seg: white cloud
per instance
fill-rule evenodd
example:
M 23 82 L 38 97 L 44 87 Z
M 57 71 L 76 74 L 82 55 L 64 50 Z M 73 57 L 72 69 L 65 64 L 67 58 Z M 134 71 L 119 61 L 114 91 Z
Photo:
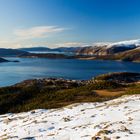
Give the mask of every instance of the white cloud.
M 54 33 L 62 32 L 63 31 L 68 29 L 69 28 L 64 28 L 56 26 L 33 26 L 35 27 L 27 28 L 22 28 L 14 30 L 10 37 L 4 38 L 0 38 L 0 48 L 17 48 L 30 46 L 31 43 L 33 47 L 34 46 L 38 46 L 42 45 L 46 46 L 46 41 L 44 42 L 43 43 L 41 39 L 47 37 L 54 35 Z M 34 40 L 32 39 L 40 39 L 38 40 L 32 41 Z M 48 45 L 51 47 L 51 44 L 53 47 L 52 43 Z
M 0 48 L 18 48 L 22 47 L 21 43 L 18 42 L 14 40 L 0 40 Z
M 55 44 L 55 47 L 79 47 L 80 46 L 81 47 L 89 45 L 87 43 L 77 42 L 64 42 L 66 43 L 61 43 Z
M 32 27 L 27 29 L 18 29 L 14 31 L 14 34 L 21 39 L 29 39 L 38 38 L 42 38 L 46 37 L 52 33 L 62 32 L 63 31 L 67 29 L 65 28 L 63 28 L 55 26 L 34 26 L 36 27 Z

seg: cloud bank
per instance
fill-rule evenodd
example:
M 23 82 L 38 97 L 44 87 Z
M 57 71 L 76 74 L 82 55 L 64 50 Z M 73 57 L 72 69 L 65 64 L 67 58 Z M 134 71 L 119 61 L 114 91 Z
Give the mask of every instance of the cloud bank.
M 67 28 L 65 28 L 57 26 L 49 26 L 45 25 L 47 26 L 35 26 L 28 28 L 22 28 L 13 30 L 13 31 L 9 36 L 11 37 L 4 38 L 0 38 L 0 47 L 3 48 L 14 48 L 27 47 L 31 45 L 29 44 L 33 44 L 35 46 L 39 46 L 43 45 L 46 46 L 46 44 L 51 44 L 50 47 L 54 45 L 56 43 L 52 44 L 54 43 L 47 43 L 49 42 L 49 38 L 47 41 L 47 37 L 51 37 L 55 36 L 56 33 L 60 33 L 66 30 L 70 30 Z
M 67 29 L 65 28 L 63 28 L 55 26 L 34 26 L 36 27 L 32 27 L 27 29 L 18 29 L 14 31 L 14 33 L 16 36 L 21 38 L 22 39 L 31 39 L 38 38 L 42 38 L 46 37 L 50 35 L 50 33 L 54 33 L 61 32 Z
M 61 43 L 55 44 L 55 47 L 81 47 L 89 45 L 90 44 L 79 42 L 64 42 L 66 43 Z

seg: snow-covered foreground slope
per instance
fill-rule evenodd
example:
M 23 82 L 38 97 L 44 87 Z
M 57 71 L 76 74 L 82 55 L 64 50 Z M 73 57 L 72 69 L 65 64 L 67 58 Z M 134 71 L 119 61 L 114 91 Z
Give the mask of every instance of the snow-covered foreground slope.
M 0 140 L 10 139 L 15 140 L 25 140 L 29 139 L 34 140 L 101 140 L 99 139 L 106 140 L 113 140 L 117 139 L 122 140 L 140 140 L 140 95 L 134 95 L 132 96 L 125 96 L 114 100 L 101 103 L 83 103 L 71 105 L 64 108 L 59 109 L 43 110 L 36 110 L 29 112 L 22 113 L 16 114 L 6 114 L 0 116 Z

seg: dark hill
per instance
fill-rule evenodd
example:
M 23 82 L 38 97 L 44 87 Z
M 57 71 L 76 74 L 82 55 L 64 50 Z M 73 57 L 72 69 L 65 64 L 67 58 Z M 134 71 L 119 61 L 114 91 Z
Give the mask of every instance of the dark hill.
M 9 62 L 9 61 L 3 58 L 0 58 L 0 63 L 3 62 Z
M 126 61 L 129 61 L 140 62 L 140 49 L 138 48 L 131 50 L 117 54 L 115 57 L 115 59 Z
M 33 47 L 31 48 L 20 48 L 19 50 L 30 52 L 31 51 L 42 51 L 40 52 L 45 51 L 53 51 L 49 48 L 45 47 Z
M 0 55 L 1 57 L 8 56 L 16 56 L 26 54 L 28 54 L 28 52 L 16 49 L 10 49 L 0 48 Z
M 60 52 L 76 52 L 82 47 L 63 47 L 55 48 L 41 47 L 33 47 L 29 48 L 19 48 L 19 50 L 30 52 L 31 51 L 43 52 L 47 51 L 46 52 L 48 51 L 49 52 L 57 52 L 55 51 Z

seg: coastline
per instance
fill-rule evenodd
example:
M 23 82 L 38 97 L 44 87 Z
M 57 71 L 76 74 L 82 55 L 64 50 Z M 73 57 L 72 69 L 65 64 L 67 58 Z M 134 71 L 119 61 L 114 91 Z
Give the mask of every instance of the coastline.
M 27 53 L 29 54 L 25 54 L 17 56 L 17 57 L 28 58 L 42 58 L 57 59 L 72 59 L 87 60 L 105 60 L 103 61 L 108 60 L 116 61 L 129 62 L 140 63 L 140 60 L 129 60 L 129 59 L 127 60 L 123 58 L 121 59 L 116 57 L 118 56 L 114 55 L 92 55 L 94 56 L 90 55 L 73 55 L 71 56 L 63 54 L 47 53 Z
M 26 80 L 17 84 L 13 85 L 14 86 L 2 87 L 0 89 L 0 105 L 1 111 L 0 109 L 0 114 L 5 114 L 3 113 L 11 112 L 15 113 L 20 112 L 27 111 L 39 108 L 46 109 L 58 108 L 66 106 L 74 103 L 87 102 L 101 102 L 117 98 L 123 95 L 139 94 L 140 92 L 140 83 L 139 85 L 140 77 L 140 73 L 133 73 L 123 72 L 121 73 L 112 73 L 100 75 L 96 77 L 93 79 L 83 81 L 77 80 L 67 80 L 59 78 L 59 79 L 54 78 Z

